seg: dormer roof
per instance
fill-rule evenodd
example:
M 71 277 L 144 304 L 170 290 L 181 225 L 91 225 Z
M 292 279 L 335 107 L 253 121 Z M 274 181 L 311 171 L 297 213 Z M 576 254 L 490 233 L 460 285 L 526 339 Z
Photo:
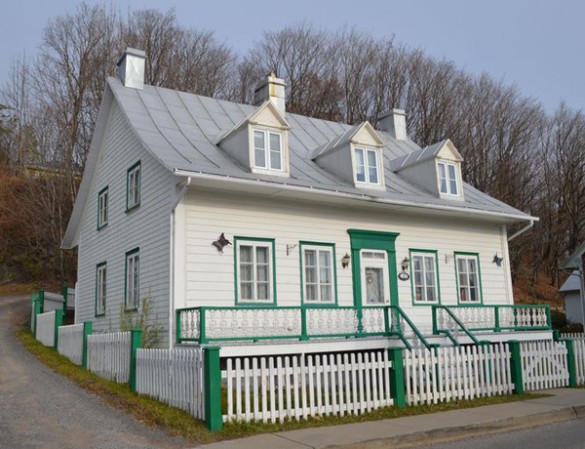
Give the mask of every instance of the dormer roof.
M 350 143 L 362 144 L 365 142 L 360 142 L 359 135 L 366 132 L 372 141 L 368 145 L 380 148 L 384 146 L 384 142 L 370 123 L 366 121 L 358 125 L 352 126 L 346 130 L 343 134 L 335 137 L 325 144 L 319 147 L 313 152 L 312 159 L 316 159 L 319 157 L 341 148 L 349 146 Z
M 462 162 L 463 158 L 462 157 L 450 139 L 446 139 L 419 150 L 409 153 L 391 161 L 390 165 L 391 171 L 398 172 L 404 168 L 419 164 L 430 159 L 435 159 L 439 158 L 453 162 Z

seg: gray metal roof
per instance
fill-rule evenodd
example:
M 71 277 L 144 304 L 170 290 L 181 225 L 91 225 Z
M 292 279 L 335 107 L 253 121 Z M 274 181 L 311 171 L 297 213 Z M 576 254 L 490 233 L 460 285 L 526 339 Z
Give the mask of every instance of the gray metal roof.
M 578 270 L 576 270 L 571 273 L 567 279 L 563 284 L 559 290 L 559 292 L 563 292 L 580 291 L 580 275 Z
M 108 84 L 126 117 L 147 150 L 169 170 L 235 178 L 350 194 L 388 202 L 407 202 L 419 206 L 443 206 L 465 210 L 481 211 L 520 220 L 535 219 L 465 184 L 464 189 L 465 201 L 438 198 L 392 171 L 392 161 L 414 154 L 430 154 L 437 150 L 433 147 L 425 152 L 411 140 L 398 141 L 386 133 L 377 131 L 384 143 L 385 190 L 370 190 L 360 189 L 319 167 L 312 159 L 316 153 L 345 139 L 355 131 L 355 126 L 286 113 L 286 121 L 290 124 L 289 139 L 290 178 L 282 178 L 256 174 L 233 159 L 215 144 L 238 124 L 255 112 L 256 106 L 235 103 L 158 87 L 145 85 L 143 90 L 124 87 L 119 79 L 113 77 L 108 79 Z

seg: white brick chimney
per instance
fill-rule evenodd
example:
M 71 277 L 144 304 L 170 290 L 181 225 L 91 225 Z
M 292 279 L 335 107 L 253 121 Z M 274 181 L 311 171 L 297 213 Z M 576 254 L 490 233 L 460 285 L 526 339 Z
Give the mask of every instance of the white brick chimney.
M 273 103 L 284 117 L 285 111 L 285 87 L 286 85 L 283 79 L 277 78 L 274 72 L 271 72 L 266 79 L 259 84 L 255 91 L 254 102 L 257 106 L 268 100 Z
M 120 59 L 117 65 L 118 67 L 118 75 L 124 85 L 124 86 L 137 89 L 143 89 L 144 85 L 146 53 L 144 51 L 128 47 Z
M 378 124 L 377 128 L 388 133 L 397 140 L 407 140 L 406 115 L 405 111 L 400 109 L 391 109 L 391 110 L 383 113 L 378 116 Z

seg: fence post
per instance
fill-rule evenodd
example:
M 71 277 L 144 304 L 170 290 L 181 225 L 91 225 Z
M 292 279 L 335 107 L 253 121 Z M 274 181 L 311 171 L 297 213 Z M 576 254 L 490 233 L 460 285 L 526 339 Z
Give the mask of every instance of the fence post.
M 220 364 L 219 347 L 206 347 L 204 350 L 204 386 L 205 390 L 204 394 L 205 406 L 205 421 L 207 426 L 210 431 L 217 431 L 221 429 L 223 425 L 221 405 L 221 373 Z
M 65 314 L 67 309 L 68 295 L 68 287 L 67 283 L 64 283 L 62 287 L 62 295 L 64 300 L 63 305 L 63 311 Z
M 567 350 L 567 366 L 569 373 L 569 387 L 577 387 L 576 363 L 574 347 L 574 340 L 563 340 L 566 346 Z
M 87 365 L 88 343 L 88 336 L 92 334 L 93 327 L 93 323 L 90 321 L 85 321 L 83 324 L 83 345 L 82 360 L 82 364 L 83 368 L 87 369 Z
M 403 348 L 389 348 L 388 353 L 392 366 L 389 373 L 390 377 L 390 388 L 392 397 L 394 401 L 394 405 L 397 407 L 405 407 L 406 405 L 404 375 Z
M 34 314 L 33 333 L 33 334 L 36 339 L 37 333 L 37 322 L 38 316 L 41 312 L 41 303 L 40 299 L 35 299 L 33 303 L 34 311 L 33 316 Z
M 55 310 L 54 333 L 54 350 L 58 352 L 58 340 L 59 328 L 62 324 L 63 318 L 63 311 L 59 309 Z
M 40 308 L 40 312 L 38 313 L 44 313 L 44 289 L 39 289 L 39 294 Z
M 514 384 L 514 394 L 523 394 L 524 390 L 521 352 L 520 343 L 517 341 L 510 341 L 509 344 L 511 355 L 510 365 L 512 381 Z
M 141 347 L 142 343 L 142 329 L 131 329 L 131 340 L 130 363 L 130 387 L 132 392 L 136 392 L 136 355 L 137 349 Z

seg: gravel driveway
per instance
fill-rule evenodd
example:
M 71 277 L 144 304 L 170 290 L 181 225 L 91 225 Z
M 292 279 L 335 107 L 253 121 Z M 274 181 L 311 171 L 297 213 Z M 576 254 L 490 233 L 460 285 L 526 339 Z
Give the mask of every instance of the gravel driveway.
M 18 322 L 22 323 L 30 312 L 29 297 L 0 297 L 0 449 L 65 449 L 69 448 L 106 449 L 174 449 L 188 447 L 187 443 L 169 436 L 163 432 L 148 427 L 103 403 L 100 398 L 86 392 L 41 364 L 22 347 L 13 334 Z

